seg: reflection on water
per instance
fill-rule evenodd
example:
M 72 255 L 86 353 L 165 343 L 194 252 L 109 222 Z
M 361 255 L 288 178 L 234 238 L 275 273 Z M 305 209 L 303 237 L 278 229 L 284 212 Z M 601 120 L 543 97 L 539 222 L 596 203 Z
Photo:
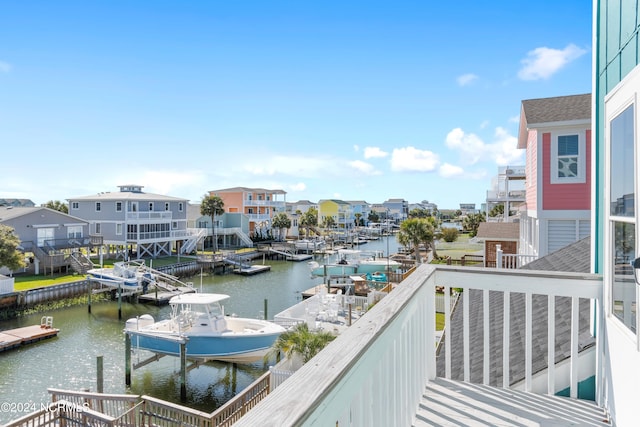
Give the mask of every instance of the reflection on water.
M 169 316 L 169 308 L 138 304 L 122 303 L 122 320 L 118 319 L 118 302 L 104 302 L 92 305 L 92 313 L 88 314 L 86 306 L 78 306 L 32 315 L 9 321 L 0 322 L 0 330 L 39 324 L 42 314 L 53 315 L 55 327 L 61 329 L 57 337 L 0 354 L 0 401 L 12 403 L 35 403 L 37 408 L 49 402 L 48 388 L 58 388 L 70 390 L 96 390 L 96 358 L 103 355 L 104 389 L 105 393 L 123 393 L 146 394 L 180 404 L 179 359 L 168 356 L 132 372 L 132 389 L 126 390 L 124 383 L 124 322 L 129 318 L 148 313 L 157 319 Z M 300 301 L 302 291 L 322 283 L 322 278 L 311 278 L 307 262 L 267 261 L 272 270 L 253 276 L 233 275 L 195 277 L 191 279 L 198 289 L 201 285 L 204 292 L 225 293 L 232 297 L 225 303 L 225 313 L 245 317 L 262 317 L 266 299 L 269 318 Z M 209 362 L 187 372 L 187 406 L 210 413 L 266 371 L 263 363 L 233 365 L 219 362 Z M 0 412 L 0 424 L 18 418 L 24 413 Z M 367 244 L 366 249 L 388 250 L 385 240 Z M 133 362 L 144 360 L 149 353 L 133 354 Z M 397 250 L 397 244 L 392 236 L 389 243 L 391 254 Z

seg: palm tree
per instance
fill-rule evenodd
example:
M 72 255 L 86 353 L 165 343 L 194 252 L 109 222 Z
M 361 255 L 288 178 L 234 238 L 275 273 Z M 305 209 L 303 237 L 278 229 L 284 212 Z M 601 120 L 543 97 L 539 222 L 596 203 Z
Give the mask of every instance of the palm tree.
M 210 217 L 212 221 L 212 230 L 214 245 L 214 253 L 217 252 L 217 237 L 215 232 L 215 228 L 216 216 L 224 214 L 224 203 L 222 199 L 218 196 L 206 194 L 203 197 L 200 208 L 201 215 Z
M 269 352 L 264 358 L 267 359 L 274 356 L 278 357 L 283 353 L 288 360 L 294 357 L 300 357 L 303 363 L 307 363 L 311 359 L 337 336 L 325 331 L 313 332 L 309 330 L 307 323 L 300 323 L 291 329 L 281 334 L 275 342 Z
M 318 213 L 316 209 L 312 207 L 306 212 L 302 216 L 299 221 L 299 225 L 305 229 L 305 237 L 308 237 L 309 233 L 309 229 L 314 226 L 317 226 L 318 222 Z
M 363 217 L 362 213 L 355 213 L 354 215 L 356 227 L 364 225 L 362 217 Z
M 282 230 L 290 229 L 291 225 L 291 219 L 283 211 L 273 217 L 272 223 L 272 227 L 279 230 L 279 240 L 282 240 Z
M 410 218 L 401 223 L 399 232 L 397 236 L 397 240 L 401 245 L 411 247 L 413 248 L 417 265 L 421 262 L 419 250 L 420 244 L 424 244 L 427 249 L 432 249 L 434 257 L 436 257 L 434 241 L 434 226 L 428 219 L 422 218 Z
M 485 214 L 483 213 L 476 213 L 474 214 L 470 214 L 465 217 L 463 221 L 463 226 L 464 230 L 469 232 L 470 237 L 475 237 L 477 233 L 480 223 L 486 221 Z

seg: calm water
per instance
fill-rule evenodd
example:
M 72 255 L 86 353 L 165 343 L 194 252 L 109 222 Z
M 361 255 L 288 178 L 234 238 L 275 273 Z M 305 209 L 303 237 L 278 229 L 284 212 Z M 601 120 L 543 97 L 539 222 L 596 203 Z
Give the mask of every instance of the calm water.
M 51 402 L 46 388 L 58 388 L 70 390 L 96 389 L 96 358 L 102 355 L 104 370 L 104 392 L 145 394 L 180 403 L 179 360 L 173 357 L 167 357 L 132 372 L 132 389 L 126 389 L 124 382 L 124 339 L 123 330 L 126 319 L 147 313 L 153 314 L 155 319 L 168 317 L 169 308 L 123 303 L 122 321 L 118 319 L 118 302 L 93 304 L 91 315 L 84 305 L 21 318 L 11 321 L 0 322 L 0 330 L 37 324 L 43 314 L 54 316 L 54 327 L 61 329 L 58 337 L 6 352 L 0 353 L 0 402 L 19 403 L 35 403 L 39 410 L 40 403 Z M 243 317 L 263 317 L 264 299 L 268 300 L 268 318 L 300 301 L 302 291 L 322 283 L 322 278 L 310 278 L 307 262 L 267 261 L 272 270 L 253 276 L 242 276 L 233 274 L 190 278 L 198 289 L 201 284 L 204 292 L 225 293 L 232 297 L 225 303 L 225 312 Z M 233 365 L 211 361 L 187 373 L 187 406 L 210 412 L 247 386 L 265 371 L 262 361 L 249 365 Z M 397 252 L 397 242 L 392 236 L 389 241 L 383 240 L 368 243 L 362 246 L 363 250 L 378 249 L 387 253 L 387 243 L 391 253 Z M 18 418 L 22 413 L 9 413 L 0 411 L 0 424 Z M 134 353 L 133 362 L 139 359 Z M 322 258 L 315 259 L 322 263 Z

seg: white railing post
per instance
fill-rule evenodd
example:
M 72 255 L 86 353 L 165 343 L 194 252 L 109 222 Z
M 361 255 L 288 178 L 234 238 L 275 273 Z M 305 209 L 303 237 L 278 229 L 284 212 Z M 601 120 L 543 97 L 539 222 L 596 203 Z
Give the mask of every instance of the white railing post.
M 501 247 L 501 245 L 496 245 L 496 268 L 500 268 L 499 269 L 503 268 L 502 260 L 503 254 Z

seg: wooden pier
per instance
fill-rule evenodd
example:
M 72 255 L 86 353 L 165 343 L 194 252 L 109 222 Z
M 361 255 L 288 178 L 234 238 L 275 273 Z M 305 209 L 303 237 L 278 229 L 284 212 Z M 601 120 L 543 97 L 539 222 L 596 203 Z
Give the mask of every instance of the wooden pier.
M 175 296 L 187 293 L 193 293 L 197 291 L 192 287 L 186 287 L 176 287 L 174 291 L 164 290 L 158 290 L 158 292 L 152 292 L 145 294 L 139 295 L 137 298 L 138 302 L 143 303 L 148 303 L 158 305 L 164 305 L 168 304 L 171 298 Z
M 0 331 L 0 352 L 11 349 L 42 340 L 57 336 L 59 329 L 53 328 L 53 322 L 50 316 L 43 317 L 40 325 L 35 325 L 8 330 Z
M 252 265 L 250 266 L 245 266 L 236 268 L 232 271 L 236 274 L 244 275 L 246 276 L 253 275 L 271 270 L 271 266 L 267 265 Z

